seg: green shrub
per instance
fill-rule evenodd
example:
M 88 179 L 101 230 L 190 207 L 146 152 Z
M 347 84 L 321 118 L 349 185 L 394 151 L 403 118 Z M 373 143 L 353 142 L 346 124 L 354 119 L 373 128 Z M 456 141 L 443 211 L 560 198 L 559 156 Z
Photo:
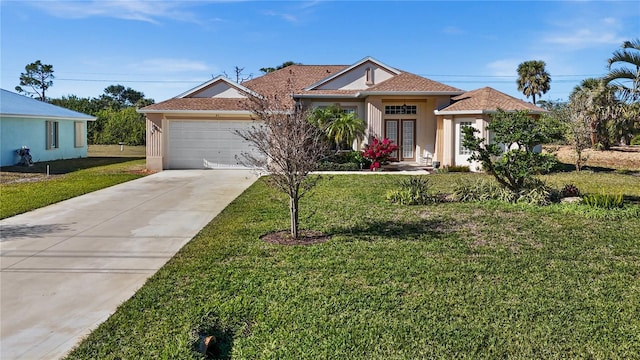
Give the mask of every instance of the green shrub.
M 446 167 L 448 172 L 470 172 L 470 167 L 467 165 L 455 165 L 453 166 L 448 166 Z
M 455 184 L 452 197 L 455 201 L 468 202 L 494 200 L 499 200 L 509 202 L 514 202 L 515 199 L 512 192 L 504 187 L 500 186 L 497 182 L 483 179 L 474 182 L 470 181 L 462 181 Z
M 580 196 L 580 190 L 573 184 L 565 184 L 561 191 L 562 198 L 563 197 L 575 197 Z
M 494 181 L 489 181 L 484 179 L 473 182 L 460 182 L 455 185 L 452 196 L 454 200 L 464 202 L 485 201 L 494 200 L 513 203 L 523 203 L 539 205 L 546 205 L 560 200 L 560 192 L 549 187 L 542 181 L 534 178 L 527 181 L 525 185 L 520 190 L 515 192 L 501 185 Z
M 319 171 L 357 171 L 361 170 L 359 163 L 344 163 L 326 162 L 322 162 L 318 164 L 317 169 Z
M 366 168 L 368 169 L 371 163 L 368 159 L 364 158 L 360 152 L 356 151 L 341 151 L 333 154 L 324 159 L 322 163 L 326 163 L 347 164 L 352 163 L 357 165 L 358 170 L 362 168 Z
M 442 197 L 431 191 L 431 186 L 428 179 L 422 176 L 410 176 L 400 181 L 400 190 L 389 190 L 386 195 L 386 200 L 391 203 L 405 205 L 424 205 L 430 203 L 438 202 Z
M 615 195 L 607 194 L 603 192 L 599 194 L 591 194 L 583 196 L 583 203 L 591 207 L 606 209 L 612 209 L 623 208 L 624 206 L 623 198 L 622 194 Z
M 640 134 L 639 134 L 635 136 L 631 139 L 630 144 L 633 145 L 640 145 Z
M 526 182 L 525 187 L 518 192 L 516 202 L 538 205 L 548 205 L 552 203 L 560 202 L 561 197 L 561 192 L 548 186 L 544 181 L 534 178 L 533 178 Z

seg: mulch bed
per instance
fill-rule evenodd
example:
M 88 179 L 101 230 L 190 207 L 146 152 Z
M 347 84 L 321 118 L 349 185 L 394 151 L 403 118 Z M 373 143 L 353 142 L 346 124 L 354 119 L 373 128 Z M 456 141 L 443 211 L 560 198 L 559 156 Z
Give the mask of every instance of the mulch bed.
M 296 239 L 292 238 L 290 231 L 279 231 L 263 235 L 260 239 L 268 243 L 282 245 L 308 245 L 322 243 L 331 239 L 331 236 L 315 230 L 299 230 L 298 238 Z

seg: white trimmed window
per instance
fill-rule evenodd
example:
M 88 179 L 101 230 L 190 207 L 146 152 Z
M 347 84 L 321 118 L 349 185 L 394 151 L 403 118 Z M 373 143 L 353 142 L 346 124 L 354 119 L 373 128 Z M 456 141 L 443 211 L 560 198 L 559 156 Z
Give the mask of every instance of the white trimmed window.
M 394 115 L 413 114 L 417 114 L 417 106 L 415 105 L 386 105 L 385 108 L 385 114 L 388 115 Z
M 459 145 L 459 154 L 462 155 L 471 155 L 472 152 L 467 148 L 463 146 L 464 133 L 463 130 L 466 127 L 472 127 L 472 122 L 462 122 L 460 123 L 459 132 L 459 140 L 460 138 Z
M 54 149 L 59 148 L 59 123 L 56 121 L 46 121 L 46 149 Z
M 77 148 L 84 147 L 84 131 L 83 122 L 79 121 L 75 122 L 74 123 L 74 139 L 75 147 Z

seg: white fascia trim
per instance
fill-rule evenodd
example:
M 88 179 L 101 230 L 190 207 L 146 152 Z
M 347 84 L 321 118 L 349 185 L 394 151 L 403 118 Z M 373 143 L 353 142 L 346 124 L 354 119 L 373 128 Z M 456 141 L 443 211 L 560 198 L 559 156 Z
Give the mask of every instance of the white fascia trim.
M 137 110 L 138 113 L 149 114 L 155 113 L 170 114 L 210 114 L 239 115 L 252 114 L 252 111 L 242 110 L 149 110 L 145 111 Z
M 199 85 L 173 98 L 184 98 L 216 82 L 221 81 L 225 82 L 231 86 L 236 88 L 246 93 L 254 96 L 259 97 L 259 95 L 250 89 L 227 78 L 221 75 L 217 77 Z
M 444 111 L 434 110 L 434 114 L 437 115 L 478 115 L 486 113 L 482 110 L 468 110 L 448 111 Z
M 311 85 L 304 89 L 304 90 L 308 91 L 314 88 L 332 80 L 341 75 L 355 68 L 368 61 L 370 61 L 383 68 L 397 75 L 401 73 L 400 71 L 381 62 L 375 59 L 370 56 L 368 56 L 338 72 Z
M 319 98 L 331 99 L 338 98 L 358 98 L 360 94 L 361 93 L 358 93 L 354 94 L 334 94 L 336 95 L 328 94 L 294 94 L 293 97 L 294 99 L 299 98 L 312 98 L 310 99 Z
M 456 95 L 460 95 L 464 93 L 463 91 L 362 91 L 357 95 L 368 96 L 372 95 L 381 96 L 395 96 L 393 95 L 402 96 L 412 96 L 410 95 L 419 96 L 436 96 L 440 95 L 447 96 Z
M 466 115 L 466 114 L 470 115 L 489 114 L 493 114 L 497 113 L 497 110 L 466 110 L 446 111 L 442 111 L 434 110 L 434 115 Z M 538 111 L 528 110 L 528 114 L 542 114 L 548 111 Z M 514 112 L 519 110 L 504 110 L 507 112 Z
M 62 120 L 85 121 L 95 121 L 98 119 L 95 117 L 73 117 L 57 116 L 35 115 L 17 114 L 13 114 L 1 113 L 0 117 L 10 117 L 15 118 L 34 119 L 57 120 Z

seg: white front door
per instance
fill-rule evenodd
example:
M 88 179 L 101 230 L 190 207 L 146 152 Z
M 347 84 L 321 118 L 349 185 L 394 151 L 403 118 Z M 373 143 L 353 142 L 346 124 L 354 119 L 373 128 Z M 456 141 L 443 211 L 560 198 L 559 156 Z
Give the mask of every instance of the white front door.
M 475 127 L 475 119 L 460 119 L 455 121 L 455 161 L 455 165 L 462 166 L 469 166 L 473 169 L 476 165 L 472 165 L 468 160 L 472 153 L 469 149 L 465 148 L 462 144 L 464 135 L 463 128 L 468 126 Z

